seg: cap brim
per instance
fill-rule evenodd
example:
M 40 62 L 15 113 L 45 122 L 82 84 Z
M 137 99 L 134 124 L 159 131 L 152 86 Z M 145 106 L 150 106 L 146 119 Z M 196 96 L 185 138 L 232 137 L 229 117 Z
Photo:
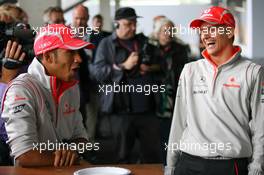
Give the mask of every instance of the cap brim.
M 126 19 L 129 20 L 134 20 L 138 18 L 144 18 L 141 16 L 133 16 L 129 17 L 119 17 L 114 20 Z
M 65 43 L 59 48 L 62 48 L 72 50 L 76 50 L 84 48 L 87 49 L 94 49 L 95 47 L 95 45 L 91 43 L 84 41 L 80 39 L 73 38 L 70 42 Z
M 141 16 L 135 16 L 126 18 L 125 19 L 133 20 L 134 19 L 140 18 L 144 18 Z
M 214 25 L 219 24 L 216 22 L 214 22 L 207 19 L 196 19 L 194 20 L 190 23 L 190 27 L 193 28 L 200 28 L 202 24 L 202 23 L 206 22 Z

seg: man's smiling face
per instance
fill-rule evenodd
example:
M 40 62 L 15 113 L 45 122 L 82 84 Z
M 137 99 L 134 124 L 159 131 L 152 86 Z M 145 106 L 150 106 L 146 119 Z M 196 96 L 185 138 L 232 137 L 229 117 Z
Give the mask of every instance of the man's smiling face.
M 201 39 L 206 49 L 208 54 L 212 56 L 218 56 L 222 54 L 225 49 L 230 43 L 230 33 L 232 36 L 232 28 L 224 25 L 220 25 L 216 26 L 206 22 L 205 22 L 201 25 L 200 30 L 201 28 Z

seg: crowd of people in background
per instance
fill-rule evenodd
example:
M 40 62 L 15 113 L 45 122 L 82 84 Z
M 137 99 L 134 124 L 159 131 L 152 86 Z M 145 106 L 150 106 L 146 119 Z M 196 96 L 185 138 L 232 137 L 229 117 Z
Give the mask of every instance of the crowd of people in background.
M 176 37 L 166 34 L 166 28 L 175 26 L 174 22 L 169 19 L 165 16 L 161 15 L 154 18 L 153 33 L 148 37 L 141 33 L 137 34 L 136 28 L 138 16 L 133 8 L 125 7 L 117 10 L 113 21 L 114 25 L 114 29 L 112 33 L 103 30 L 103 17 L 99 14 L 93 16 L 92 23 L 91 32 L 77 37 L 83 41 L 95 44 L 95 49 L 91 50 L 82 49 L 78 50 L 80 56 L 82 60 L 79 67 L 77 77 L 79 81 L 80 99 L 80 110 L 88 141 L 93 143 L 99 140 L 103 143 L 107 139 L 112 141 L 110 151 L 116 156 L 106 163 L 165 163 L 166 155 L 165 146 L 168 141 L 178 81 L 182 70 L 185 64 L 190 62 L 190 50 L 189 46 Z M 13 159 L 15 154 L 12 147 L 10 151 L 10 138 L 14 139 L 12 134 L 10 128 L 7 129 L 7 134 L 5 126 L 12 127 L 9 120 L 5 115 L 5 120 L 1 117 L 1 130 L 0 165 L 10 165 L 14 163 Z M 7 23 L 15 23 L 19 22 L 28 24 L 28 16 L 26 12 L 18 6 L 11 4 L 4 4 L 0 6 L 0 21 Z M 147 95 L 142 92 L 125 92 L 121 91 L 117 92 L 112 91 L 109 95 L 99 91 L 99 86 L 108 85 L 114 86 L 114 84 L 132 86 L 137 86 L 156 85 L 164 88 L 165 92 L 151 92 Z M 74 28 L 88 28 L 88 22 L 90 18 L 89 9 L 80 3 L 73 10 L 72 23 L 68 25 Z M 63 15 L 63 10 L 59 7 L 49 7 L 43 13 L 43 26 L 58 24 L 65 25 L 66 21 Z M 20 67 L 10 70 L 2 66 L 1 73 L 1 97 L 4 92 L 7 84 L 19 74 L 27 70 Z M 92 161 L 96 158 L 97 154 L 93 152 L 86 157 L 88 161 Z M 12 47 L 16 49 L 23 47 L 17 43 L 14 45 L 4 46 L 6 51 Z M 25 55 L 20 57 L 14 55 L 9 58 L 24 60 Z M 14 132 L 20 132 L 18 128 Z M 101 149 L 105 148 L 101 143 Z M 26 151 L 20 150 L 22 154 Z M 23 51 L 19 50 L 19 54 Z

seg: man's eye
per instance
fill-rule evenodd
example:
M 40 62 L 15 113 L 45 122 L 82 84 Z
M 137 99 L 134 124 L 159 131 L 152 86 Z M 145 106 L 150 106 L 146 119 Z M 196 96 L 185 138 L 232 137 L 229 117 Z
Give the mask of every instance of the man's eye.
M 202 30 L 201 33 L 203 34 L 207 34 L 208 32 L 208 30 Z

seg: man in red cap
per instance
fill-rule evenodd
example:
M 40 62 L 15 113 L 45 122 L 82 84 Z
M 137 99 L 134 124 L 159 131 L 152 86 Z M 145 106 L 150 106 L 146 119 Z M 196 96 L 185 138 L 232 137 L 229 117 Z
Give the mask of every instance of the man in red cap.
M 205 50 L 202 53 L 204 59 L 192 63 L 186 64 L 181 74 L 176 97 L 176 101 L 173 119 L 170 134 L 167 156 L 167 165 L 165 169 L 165 175 L 232 175 L 262 175 L 264 162 L 264 120 L 263 116 L 264 110 L 264 71 L 261 66 L 253 63 L 241 57 L 241 48 L 237 46 L 233 45 L 234 37 L 235 21 L 233 16 L 228 10 L 221 7 L 211 7 L 203 12 L 200 18 L 191 22 L 190 27 L 199 29 L 201 40 L 205 46 Z
M 79 53 L 79 49 L 86 48 L 93 48 L 93 45 L 80 39 L 75 38 L 71 29 L 62 24 L 51 24 L 41 29 L 35 39 L 34 50 L 36 56 L 28 68 L 28 73 L 22 74 L 10 83 L 3 97 L 2 117 L 5 122 L 6 129 L 8 137 L 8 143 L 11 149 L 11 156 L 15 158 L 15 163 L 21 166 L 47 166 L 51 165 L 58 166 L 70 166 L 77 163 L 77 152 L 84 152 L 84 150 L 77 150 L 79 144 L 88 144 L 86 132 L 84 128 L 79 110 L 79 90 L 75 79 L 77 70 L 82 61 Z

